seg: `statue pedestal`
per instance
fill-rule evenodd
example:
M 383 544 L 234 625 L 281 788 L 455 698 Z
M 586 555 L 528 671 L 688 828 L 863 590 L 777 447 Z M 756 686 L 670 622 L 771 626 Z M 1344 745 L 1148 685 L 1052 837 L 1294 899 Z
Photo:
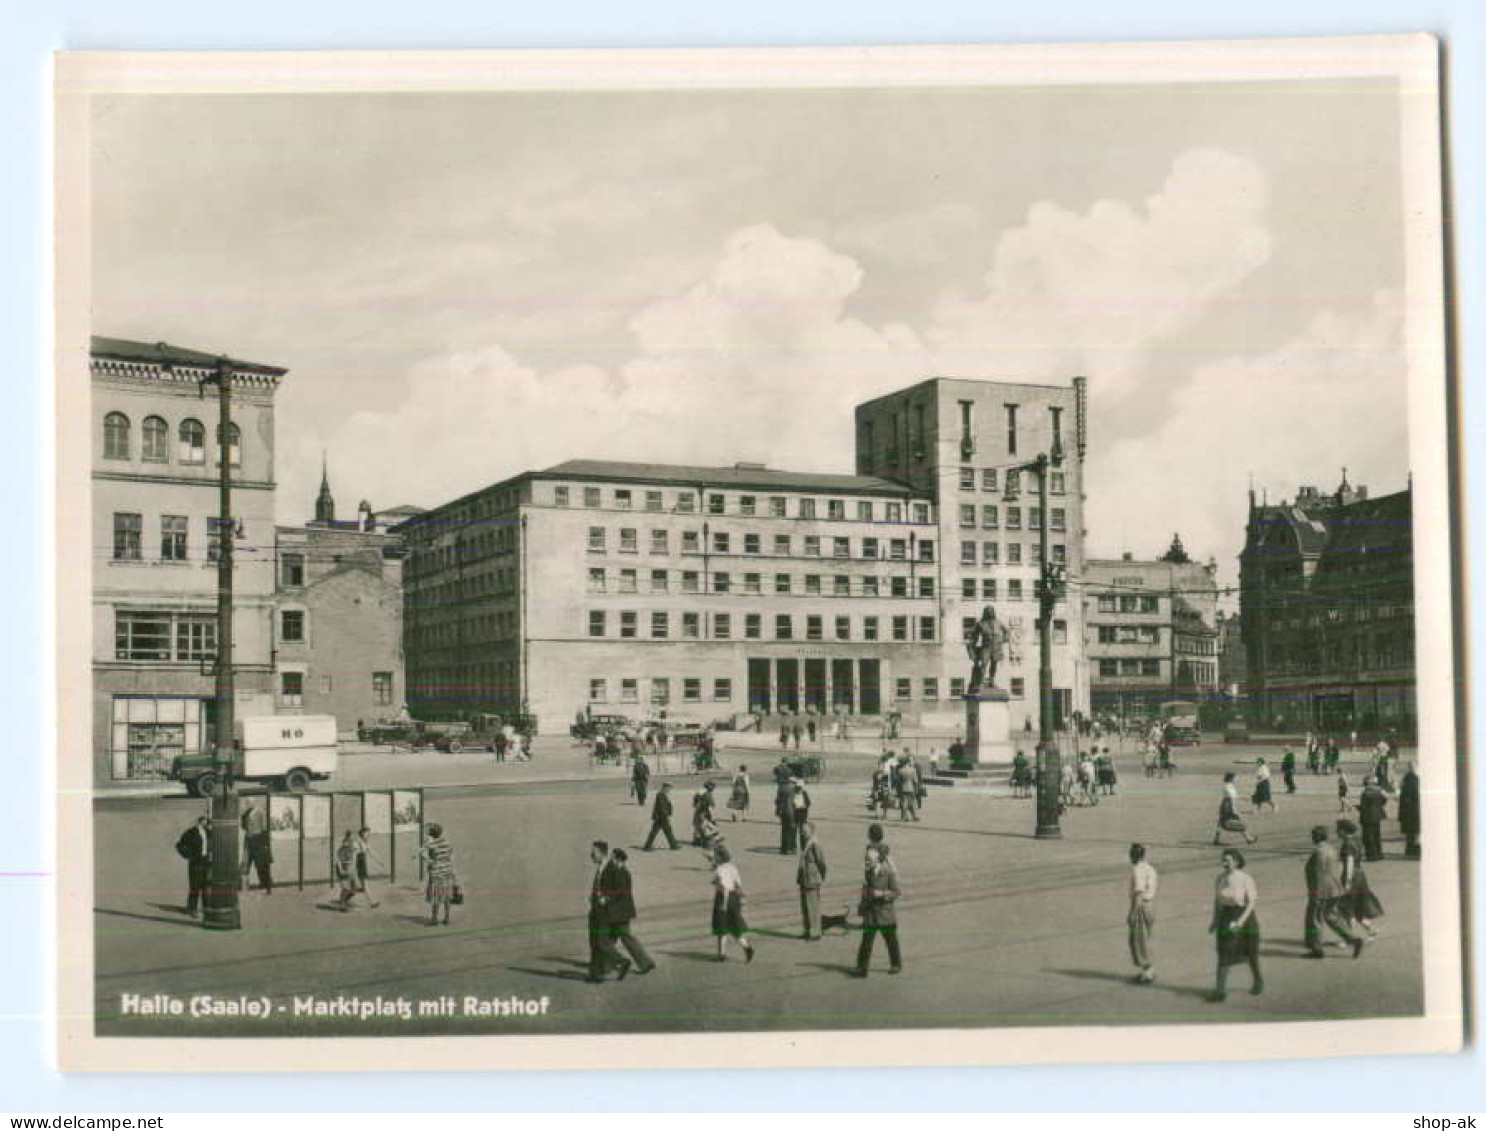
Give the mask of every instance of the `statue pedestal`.
M 964 698 L 966 714 L 965 743 L 967 759 L 975 766 L 1010 765 L 1014 757 L 1014 747 L 1011 740 L 1009 696 L 1005 689 L 988 688 L 966 694 Z

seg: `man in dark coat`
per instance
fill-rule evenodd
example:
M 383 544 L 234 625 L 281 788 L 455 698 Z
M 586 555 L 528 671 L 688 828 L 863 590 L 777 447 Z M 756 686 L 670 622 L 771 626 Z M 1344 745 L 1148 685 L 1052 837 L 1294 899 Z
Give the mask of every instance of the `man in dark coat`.
M 177 839 L 176 851 L 187 862 L 188 876 L 188 897 L 186 909 L 188 915 L 195 918 L 200 910 L 211 880 L 211 820 L 203 815 Z
M 1386 813 L 1387 798 L 1374 776 L 1367 776 L 1358 803 L 1359 816 L 1365 861 L 1374 862 L 1383 858 L 1381 825 Z
M 271 894 L 273 889 L 271 866 L 273 861 L 271 839 L 266 800 L 260 801 L 250 801 L 240 820 L 244 836 L 246 858 L 243 864 L 243 872 L 246 877 L 249 867 L 256 868 L 260 888 L 266 894 Z
M 1342 876 L 1342 863 L 1336 847 L 1330 842 L 1328 828 L 1318 825 L 1311 830 L 1313 849 L 1305 865 L 1307 893 L 1304 934 L 1308 958 L 1324 959 L 1323 927 L 1329 928 L 1351 946 L 1354 958 L 1362 952 L 1363 940 L 1352 934 L 1341 905 L 1347 893 Z
M 1287 794 L 1296 794 L 1295 780 L 1296 766 L 1296 757 L 1292 748 L 1286 745 L 1281 765 L 1281 772 Z M 1316 761 L 1312 759 L 1312 772 L 1315 772 Z M 1314 744 L 1309 749 L 1314 751 Z
M 1415 859 L 1420 857 L 1419 839 L 1421 822 L 1419 788 L 1419 780 L 1413 764 L 1409 763 L 1401 780 L 1397 813 L 1401 833 L 1405 839 L 1405 853 L 1408 858 Z
M 895 904 L 901 892 L 896 871 L 889 858 L 888 846 L 880 843 L 868 848 L 865 877 L 859 908 L 863 926 L 863 934 L 853 975 L 860 978 L 867 977 L 875 936 L 882 933 L 889 953 L 891 974 L 901 972 L 902 962 L 898 937 Z
M 822 936 L 820 901 L 820 891 L 827 874 L 827 866 L 823 851 L 815 837 L 813 822 L 806 821 L 799 827 L 802 844 L 797 870 L 797 885 L 800 891 L 803 926 L 803 938 L 808 941 L 819 941 Z
M 604 908 L 611 937 L 625 949 L 634 964 L 636 975 L 647 974 L 656 966 L 641 942 L 633 933 L 631 925 L 637 914 L 633 896 L 633 881 L 627 865 L 627 854 L 622 848 L 614 848 L 601 875 L 601 885 L 605 891 L 606 902 Z
M 652 807 L 652 826 L 643 847 L 645 851 L 651 851 L 657 834 L 664 834 L 671 850 L 679 850 L 680 846 L 671 827 L 673 806 L 670 795 L 670 782 L 662 782 Z
M 639 806 L 643 807 L 646 803 L 650 773 L 648 766 L 642 757 L 633 760 L 632 771 L 632 786 Z
M 631 967 L 630 961 L 619 955 L 611 922 L 611 906 L 618 898 L 608 844 L 604 841 L 593 841 L 589 858 L 596 867 L 591 885 L 588 921 L 590 952 L 588 982 L 602 983 L 610 966 L 617 970 L 618 980 L 623 981 Z

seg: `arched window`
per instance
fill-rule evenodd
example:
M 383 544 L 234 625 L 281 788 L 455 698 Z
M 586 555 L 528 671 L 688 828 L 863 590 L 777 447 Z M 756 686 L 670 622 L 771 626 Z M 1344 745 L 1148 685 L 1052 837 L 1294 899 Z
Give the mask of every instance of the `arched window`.
M 111 412 L 104 417 L 104 457 L 110 459 L 121 459 L 126 460 L 130 458 L 130 422 L 128 417 L 121 413 Z
M 228 457 L 229 467 L 241 467 L 240 435 L 240 429 L 234 422 L 228 425 L 227 439 Z M 217 434 L 218 447 L 219 451 L 218 458 L 218 466 L 220 466 L 222 442 L 221 430 L 219 427 Z
M 142 458 L 147 461 L 158 462 L 168 462 L 168 427 L 163 418 L 156 416 L 148 416 L 142 423 Z
M 183 464 L 204 464 L 205 429 L 200 421 L 188 418 L 179 425 L 179 461 Z

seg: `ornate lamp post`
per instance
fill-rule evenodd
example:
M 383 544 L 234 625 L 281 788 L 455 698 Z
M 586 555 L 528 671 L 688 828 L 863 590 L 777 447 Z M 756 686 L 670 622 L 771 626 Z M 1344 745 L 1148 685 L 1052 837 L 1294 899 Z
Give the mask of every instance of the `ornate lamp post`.
M 1038 632 L 1039 644 L 1039 739 L 1036 751 L 1036 838 L 1056 839 L 1061 837 L 1059 812 L 1061 759 L 1054 732 L 1054 696 L 1051 653 L 1053 616 L 1063 585 L 1063 571 L 1050 560 L 1049 543 L 1048 482 L 1050 469 L 1061 466 L 1063 458 L 1061 444 L 1055 434 L 1053 448 L 1019 470 L 1031 470 L 1037 475 L 1039 510 L 1038 534 L 1040 547 Z

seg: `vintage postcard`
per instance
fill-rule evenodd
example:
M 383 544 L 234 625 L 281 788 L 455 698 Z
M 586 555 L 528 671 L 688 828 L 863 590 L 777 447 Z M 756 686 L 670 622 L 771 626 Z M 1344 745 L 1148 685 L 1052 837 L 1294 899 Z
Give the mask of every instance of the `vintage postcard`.
M 1215 43 L 610 53 L 66 54 L 56 61 L 58 1055 L 71 1070 L 353 1070 L 987 1063 L 1329 1056 L 1454 1050 L 1462 1040 L 1456 521 L 1437 42 L 1403 37 Z

